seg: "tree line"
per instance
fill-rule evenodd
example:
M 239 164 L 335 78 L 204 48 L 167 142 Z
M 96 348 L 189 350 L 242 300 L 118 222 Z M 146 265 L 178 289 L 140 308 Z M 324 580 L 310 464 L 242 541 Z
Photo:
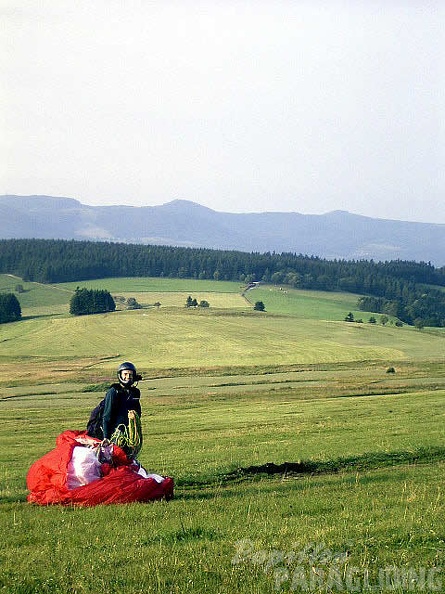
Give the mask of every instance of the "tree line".
M 191 248 L 68 240 L 12 239 L 0 241 L 0 273 L 14 274 L 26 280 L 47 283 L 69 282 L 108 277 L 133 276 L 206 279 L 237 281 L 247 284 L 256 281 L 287 285 L 294 288 L 329 291 L 344 291 L 364 295 L 358 305 L 359 309 L 394 315 L 410 325 L 420 318 L 426 326 L 445 326 L 445 267 L 435 268 L 431 263 L 406 261 L 377 262 L 364 260 L 328 260 L 313 256 L 289 253 L 265 253 L 213 250 L 205 248 Z

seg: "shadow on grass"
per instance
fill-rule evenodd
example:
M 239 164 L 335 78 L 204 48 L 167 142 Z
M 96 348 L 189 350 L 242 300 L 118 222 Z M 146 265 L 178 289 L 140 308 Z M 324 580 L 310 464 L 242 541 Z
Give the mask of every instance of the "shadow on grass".
M 343 470 L 357 470 L 370 469 L 403 464 L 407 464 L 426 463 L 445 459 L 445 448 L 440 447 L 436 448 L 423 448 L 413 451 L 384 452 L 378 453 L 366 453 L 360 456 L 340 458 L 335 460 L 319 461 L 285 462 L 281 464 L 267 463 L 263 465 L 240 468 L 234 472 L 235 475 L 272 474 L 308 474 L 331 473 Z
M 23 315 L 20 320 L 21 321 L 39 319 L 63 317 L 67 317 L 68 316 L 64 313 L 44 313 L 40 314 Z
M 279 464 L 271 462 L 260 465 L 241 467 L 227 473 L 215 475 L 211 477 L 195 477 L 191 479 L 184 478 L 177 483 L 177 487 L 190 487 L 222 485 L 258 476 L 296 476 L 330 474 L 346 471 L 368 470 L 403 465 L 425 464 L 445 461 L 445 447 L 426 447 L 408 451 L 382 452 L 372 452 L 350 457 L 341 457 L 333 460 L 319 461 L 310 460 L 297 462 L 286 462 Z
M 257 466 L 251 466 L 244 468 L 240 468 L 227 475 L 227 479 L 231 476 L 237 477 L 241 476 L 261 474 L 271 475 L 310 474 L 333 473 L 343 470 L 365 470 L 407 464 L 431 463 L 445 460 L 445 447 L 427 447 L 409 451 L 383 452 L 372 452 L 363 454 L 359 456 L 347 457 L 324 461 L 317 461 L 285 462 L 281 464 L 269 463 Z

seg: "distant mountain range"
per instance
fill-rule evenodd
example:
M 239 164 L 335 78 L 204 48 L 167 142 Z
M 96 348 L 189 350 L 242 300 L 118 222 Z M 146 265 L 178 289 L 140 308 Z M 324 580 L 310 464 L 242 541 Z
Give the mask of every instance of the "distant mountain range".
M 258 252 L 288 252 L 331 259 L 387 261 L 396 259 L 429 262 L 438 267 L 445 266 L 445 225 L 378 219 L 357 215 L 344 211 L 335 211 L 320 215 L 305 215 L 293 212 L 274 212 L 241 214 L 218 212 L 190 201 L 176 200 L 160 206 L 88 206 L 72 198 L 41 196 L 23 196 L 5 195 L 0 197 L 0 239 L 23 238 L 68 239 L 164 245 Z

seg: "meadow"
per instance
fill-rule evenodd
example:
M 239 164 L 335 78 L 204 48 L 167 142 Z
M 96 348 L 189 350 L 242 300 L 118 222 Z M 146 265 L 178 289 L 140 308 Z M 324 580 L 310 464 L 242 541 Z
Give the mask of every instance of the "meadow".
M 68 314 L 68 302 L 77 284 L 45 285 L 22 283 L 22 322 L 0 325 L 0 524 L 4 536 L 0 556 L 0 591 L 10 594 L 40 593 L 231 593 L 375 591 L 444 591 L 445 549 L 443 483 L 445 464 L 444 421 L 445 371 L 443 363 L 445 335 L 442 331 L 366 323 L 372 312 L 356 312 L 357 296 L 284 290 L 280 287 L 261 287 L 243 294 L 240 284 L 178 279 L 107 279 L 78 285 L 109 290 L 114 295 L 137 298 L 143 309 L 76 318 Z M 144 446 L 139 459 L 148 470 L 175 477 L 175 498 L 169 502 L 88 508 L 32 506 L 26 502 L 26 473 L 32 462 L 54 447 L 56 436 L 65 429 L 82 429 L 121 360 L 133 360 L 145 378 L 139 384 L 142 395 Z M 188 310 L 183 306 L 188 295 L 209 301 L 210 309 Z M 0 290 L 22 281 L 0 275 Z M 346 323 L 343 318 L 351 310 L 364 323 Z M 254 301 L 263 299 L 267 312 L 253 312 Z

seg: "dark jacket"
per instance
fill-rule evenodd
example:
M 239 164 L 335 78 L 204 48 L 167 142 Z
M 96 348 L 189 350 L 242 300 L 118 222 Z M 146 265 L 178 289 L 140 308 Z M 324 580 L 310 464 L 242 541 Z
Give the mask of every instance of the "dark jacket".
M 140 393 L 139 389 L 133 386 L 126 388 L 117 383 L 112 385 L 106 394 L 105 399 L 102 421 L 103 433 L 105 438 L 109 439 L 117 427 L 121 424 L 128 426 L 128 410 L 134 410 L 141 417 Z

